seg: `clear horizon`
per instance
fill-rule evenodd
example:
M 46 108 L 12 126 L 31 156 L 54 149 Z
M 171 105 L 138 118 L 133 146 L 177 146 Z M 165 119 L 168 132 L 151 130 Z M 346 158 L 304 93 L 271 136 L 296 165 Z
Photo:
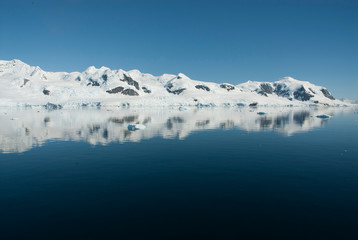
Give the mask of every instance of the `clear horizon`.
M 81 0 L 49 1 L 14 1 L 3 0 L 0 12 L 0 31 L 4 34 L 0 39 L 0 60 L 18 59 L 32 66 L 39 66 L 46 71 L 83 71 L 91 65 L 98 67 L 105 66 L 112 69 L 137 70 L 155 75 L 184 73 L 192 79 L 213 82 L 225 82 L 236 84 L 248 81 L 274 81 L 286 76 L 324 86 L 338 98 L 358 99 L 356 92 L 358 88 L 358 3 L 354 1 L 225 1 L 148 1 L 85 1 Z

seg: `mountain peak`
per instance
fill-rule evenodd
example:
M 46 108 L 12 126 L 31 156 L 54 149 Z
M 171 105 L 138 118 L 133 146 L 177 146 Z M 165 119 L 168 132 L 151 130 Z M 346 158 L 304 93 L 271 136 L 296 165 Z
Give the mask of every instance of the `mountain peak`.
M 177 76 L 178 79 L 189 80 L 191 80 L 189 77 L 182 73 L 179 73 Z
M 25 64 L 25 63 L 18 59 L 14 59 L 10 61 L 13 63 L 18 64 Z
M 0 60 L 0 65 L 6 65 L 14 67 L 14 66 L 23 65 L 27 65 L 26 63 L 22 62 L 23 61 L 16 59 L 12 59 L 14 60 Z
M 97 71 L 98 69 L 94 66 L 90 66 L 84 71 L 88 73 L 93 73 Z
M 110 68 L 103 66 L 99 69 L 102 70 L 112 70 Z
M 289 76 L 286 76 L 281 78 L 277 81 L 286 82 L 301 82 L 301 81 Z
M 307 81 L 304 81 L 300 80 L 287 76 L 282 78 L 277 81 L 275 81 L 275 83 L 284 84 L 293 88 L 302 87 L 300 86 L 305 86 L 309 87 L 316 86 L 311 83 Z M 317 87 L 319 87 L 318 85 Z

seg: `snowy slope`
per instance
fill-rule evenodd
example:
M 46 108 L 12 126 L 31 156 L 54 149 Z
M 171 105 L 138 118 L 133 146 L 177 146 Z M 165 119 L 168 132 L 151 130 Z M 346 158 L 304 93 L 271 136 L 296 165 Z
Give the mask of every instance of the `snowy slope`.
M 77 72 L 68 73 L 64 72 L 47 72 L 38 67 L 29 66 L 18 59 L 10 61 L 0 61 L 0 106 L 41 106 L 52 103 L 49 107 L 61 105 L 61 107 L 98 106 L 176 106 L 184 105 L 189 106 L 228 106 L 247 105 L 257 103 L 262 106 L 305 106 L 309 105 L 336 106 L 348 105 L 346 103 L 335 99 L 325 88 L 306 82 L 287 77 L 275 82 L 248 82 L 234 86 L 226 83 L 221 84 L 209 82 L 195 81 L 181 73 L 177 75 L 166 74 L 159 76 L 142 73 L 137 70 L 125 71 L 121 69 L 114 70 L 104 67 L 98 69 L 92 66 L 81 73 Z

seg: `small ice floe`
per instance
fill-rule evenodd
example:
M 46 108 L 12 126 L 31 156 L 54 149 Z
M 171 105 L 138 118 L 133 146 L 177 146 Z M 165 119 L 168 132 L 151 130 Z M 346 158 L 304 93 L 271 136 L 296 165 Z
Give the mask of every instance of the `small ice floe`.
M 257 112 L 258 115 L 265 115 L 267 113 L 263 112 Z
M 132 125 L 128 125 L 128 130 L 131 131 L 142 130 L 146 128 L 147 127 L 141 124 L 134 124 Z
M 322 114 L 323 115 L 318 115 L 315 117 L 323 119 L 328 119 L 332 117 L 330 115 Z
M 186 111 L 188 109 L 186 107 L 182 106 L 180 106 L 179 109 L 179 111 Z

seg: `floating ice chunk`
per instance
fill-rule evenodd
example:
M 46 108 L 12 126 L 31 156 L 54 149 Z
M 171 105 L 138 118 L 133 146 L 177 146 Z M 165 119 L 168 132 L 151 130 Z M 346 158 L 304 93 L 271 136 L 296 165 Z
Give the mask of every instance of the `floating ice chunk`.
M 186 107 L 182 106 L 180 106 L 179 109 L 179 111 L 184 111 L 188 110 Z
M 132 131 L 141 130 L 145 129 L 147 127 L 141 124 L 134 124 L 132 125 L 128 125 L 128 130 Z
M 320 115 L 315 116 L 318 118 L 327 119 L 331 118 L 331 116 L 329 115 L 324 114 Z

